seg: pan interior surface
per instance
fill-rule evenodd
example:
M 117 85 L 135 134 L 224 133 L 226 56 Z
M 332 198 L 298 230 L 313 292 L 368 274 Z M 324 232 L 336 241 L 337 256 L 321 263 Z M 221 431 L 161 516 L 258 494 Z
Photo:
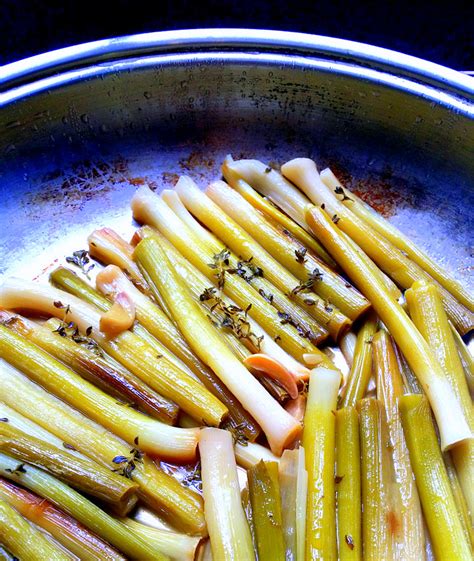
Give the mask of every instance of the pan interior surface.
M 31 277 L 46 273 L 74 250 L 85 248 L 87 235 L 95 228 L 108 226 L 129 237 L 134 228 L 128 204 L 137 185 L 146 184 L 157 190 L 171 187 L 182 173 L 191 176 L 202 187 L 220 175 L 220 165 L 228 152 L 236 158 L 258 158 L 275 167 L 296 156 L 311 156 L 321 169 L 329 165 L 340 179 L 390 219 L 464 283 L 472 287 L 471 233 L 473 224 L 472 149 L 474 134 L 472 99 L 353 62 L 281 52 L 185 52 L 141 55 L 138 46 L 136 56 L 67 70 L 8 90 L 0 95 L 0 179 L 2 202 L 0 242 L 0 274 Z

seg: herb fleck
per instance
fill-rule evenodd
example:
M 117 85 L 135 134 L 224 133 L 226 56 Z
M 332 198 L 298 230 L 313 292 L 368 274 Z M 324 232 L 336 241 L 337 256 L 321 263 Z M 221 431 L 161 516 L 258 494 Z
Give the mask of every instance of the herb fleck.
M 13 475 L 21 475 L 22 473 L 26 473 L 25 465 L 24 463 L 20 463 L 12 470 L 13 469 L 6 468 L 5 471 L 12 474 Z
M 5 417 L 4 418 L 0 418 L 0 422 L 9 422 L 9 419 Z
M 331 219 L 333 222 L 333 223 L 337 224 L 339 221 L 340 219 L 341 218 L 336 215 L 338 214 L 334 214 Z
M 283 325 L 290 323 L 291 323 L 291 319 L 290 315 L 284 312 L 278 311 L 277 314 L 280 319 L 281 319 L 280 323 Z
M 334 190 L 335 194 L 340 195 L 342 195 L 342 197 L 341 201 L 350 200 L 352 201 L 353 199 L 347 196 L 341 186 L 337 186 Z
M 239 306 L 225 304 L 224 300 L 216 294 L 215 289 L 205 289 L 199 298 L 201 302 L 207 302 L 210 307 L 210 311 L 214 316 L 208 314 L 208 317 L 215 327 L 226 329 L 230 329 L 238 338 L 246 340 L 259 352 L 264 336 L 258 336 L 251 330 L 251 326 L 248 318 L 248 314 L 252 307 L 250 303 L 244 312 Z
M 216 289 L 213 287 L 208 287 L 210 288 L 206 288 L 200 295 L 199 298 L 201 302 L 207 301 L 213 299 L 216 295 Z
M 226 271 L 231 274 L 236 274 L 245 280 L 245 281 L 250 283 L 251 280 L 256 277 L 263 277 L 264 275 L 262 267 L 257 266 L 252 263 L 253 257 L 251 257 L 247 260 L 237 261 L 237 268 L 230 268 Z
M 272 169 L 269 165 L 264 171 L 265 174 L 267 174 L 271 172 L 272 170 Z
M 77 449 L 72 445 L 66 442 L 63 442 L 63 447 L 66 449 L 74 451 L 77 451 Z
M 273 303 L 274 296 L 270 293 L 266 293 L 263 289 L 259 289 L 259 293 L 265 300 L 271 304 Z
M 214 262 L 207 265 L 210 267 L 210 268 L 216 270 L 215 276 L 216 276 L 218 283 L 218 287 L 220 290 L 224 287 L 225 281 L 225 275 L 226 269 L 229 265 L 230 252 L 225 248 L 220 252 L 214 255 L 213 258 Z
M 319 269 L 315 268 L 312 272 L 308 273 L 308 277 L 306 281 L 302 281 L 295 287 L 291 291 L 290 296 L 294 296 L 300 293 L 312 290 L 314 287 L 315 282 L 322 280 L 323 276 Z
M 81 269 L 81 272 L 90 280 L 89 272 L 93 269 L 95 265 L 90 263 L 90 259 L 89 254 L 87 250 L 78 250 L 73 252 L 72 256 L 67 256 L 65 261 L 76 266 Z
M 344 475 L 341 476 L 337 475 L 335 477 L 335 483 L 338 484 L 341 482 L 344 477 Z
M 279 322 L 283 325 L 287 324 L 291 325 L 296 328 L 297 332 L 301 337 L 306 338 L 312 341 L 316 339 L 316 334 L 311 329 L 307 329 L 302 326 L 289 314 L 285 312 L 278 311 L 277 314 L 281 321 Z
M 68 320 L 68 315 L 71 310 L 69 305 L 66 306 L 59 301 L 54 302 L 54 306 L 60 309 L 64 309 L 64 316 L 59 326 L 52 333 L 58 333 L 61 337 L 68 338 L 78 344 L 82 345 L 89 350 L 102 357 L 103 353 L 97 343 L 90 336 L 93 330 L 91 325 L 86 330 L 86 336 L 81 335 L 77 326 L 74 322 Z
M 130 454 L 128 457 L 121 455 L 116 456 L 112 459 L 112 463 L 120 465 L 120 467 L 112 470 L 118 473 L 123 476 L 130 479 L 135 468 L 137 463 L 143 463 L 143 454 L 138 448 L 139 440 L 137 435 L 134 440 L 135 447 L 130 450 Z
M 307 396 L 307 395 L 309 391 L 309 383 L 308 381 L 304 381 L 300 392 L 302 396 Z
M 324 304 L 324 308 L 327 313 L 331 313 L 333 312 L 333 308 L 334 307 L 330 306 L 329 302 L 325 301 Z
M 348 546 L 351 549 L 349 550 L 353 550 L 355 546 L 354 541 L 351 535 L 346 534 L 345 537 L 345 541 Z
M 305 258 L 307 252 L 307 248 L 301 247 L 303 248 L 297 249 L 295 251 L 296 261 L 299 263 L 303 264 L 307 261 L 306 256 Z

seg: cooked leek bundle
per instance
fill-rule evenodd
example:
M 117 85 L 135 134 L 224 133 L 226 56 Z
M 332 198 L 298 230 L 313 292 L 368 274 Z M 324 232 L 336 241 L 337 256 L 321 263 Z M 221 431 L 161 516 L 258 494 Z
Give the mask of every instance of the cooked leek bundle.
M 109 338 L 100 331 L 100 315 L 97 309 L 76 297 L 55 288 L 24 281 L 4 284 L 0 291 L 0 305 L 16 309 L 27 301 L 29 309 L 40 311 L 63 319 L 67 310 L 67 321 L 73 321 L 81 333 L 88 333 L 109 354 L 166 398 L 171 399 L 191 415 L 195 415 L 199 419 L 203 418 L 210 424 L 220 424 L 227 412 L 226 408 L 198 382 L 191 376 L 178 368 L 163 356 L 159 356 L 150 344 L 130 331 L 125 331 L 113 338 Z M 172 421 L 177 413 L 175 403 L 169 403 L 164 413 Z
M 215 374 L 201 362 L 191 349 L 173 322 L 163 312 L 160 308 L 146 297 L 137 291 L 132 291 L 130 285 L 123 283 L 122 288 L 136 304 L 138 318 L 143 324 L 135 324 L 133 331 L 156 349 L 157 354 L 164 354 L 181 368 L 185 365 L 204 385 L 211 392 L 229 409 L 229 417 L 227 421 L 231 426 L 239 426 L 246 437 L 253 441 L 258 435 L 260 431 L 258 426 L 248 413 L 244 410 L 236 399 Z M 84 287 L 88 287 L 78 277 L 67 274 L 65 269 L 58 269 L 52 273 L 54 282 L 73 294 L 82 297 L 96 304 L 98 295 L 101 299 L 101 310 L 110 304 L 95 291 L 89 289 L 86 296 Z M 96 245 L 101 244 L 102 237 L 96 233 L 95 238 Z M 157 343 L 161 344 L 159 349 Z
M 370 305 L 366 299 L 322 261 L 314 257 L 301 244 L 286 237 L 264 219 L 262 215 L 257 211 L 225 183 L 221 181 L 217 181 L 208 186 L 206 193 L 228 216 L 238 224 L 278 261 L 302 282 L 306 282 L 308 278 L 317 268 L 321 278 L 313 284 L 312 290 L 334 305 L 352 320 L 357 319 Z M 183 200 L 188 200 L 189 190 L 185 189 L 182 195 Z M 230 248 L 230 240 L 235 238 L 229 235 L 229 241 L 224 240 Z M 217 229 L 222 235 L 222 228 Z M 212 214 L 217 218 L 216 213 Z M 203 216 L 202 212 L 198 214 Z
M 411 464 L 415 475 L 417 486 L 436 559 L 454 559 L 462 561 L 472 559 L 471 547 L 460 520 L 439 446 L 435 430 L 431 418 L 428 402 L 423 396 L 413 394 L 401 397 L 399 403 L 404 432 L 410 455 Z
M 23 464 L 6 454 L 0 453 L 0 475 L 6 478 L 18 483 L 37 494 L 47 499 L 75 518 L 80 522 L 132 558 L 137 559 L 155 559 L 159 561 L 166 561 L 167 557 L 162 555 L 123 525 L 90 501 L 59 480 L 29 464 Z
M 274 205 L 256 191 L 245 181 L 236 176 L 228 169 L 227 164 L 231 165 L 233 161 L 231 156 L 227 156 L 223 163 L 222 170 L 224 176 L 227 182 L 244 198 L 255 208 L 264 214 L 269 223 L 274 225 L 289 237 L 299 240 L 305 246 L 332 268 L 338 267 L 334 261 L 319 242 L 287 215 L 282 212 Z
M 379 214 L 375 212 L 367 205 L 345 187 L 342 186 L 330 169 L 325 169 L 320 174 L 323 182 L 336 193 L 341 191 L 346 192 L 346 196 L 342 199 L 343 204 L 352 210 L 355 214 L 383 236 L 429 274 L 448 291 L 460 302 L 474 313 L 474 301 L 472 297 L 465 288 L 434 261 L 421 249 L 411 240 L 399 230 Z
M 53 561 L 73 561 L 73 556 L 68 554 L 55 544 L 44 536 L 41 531 L 31 525 L 6 501 L 0 497 L 0 543 L 6 546 L 10 552 L 18 559 L 29 561 L 35 561 L 39 559 L 47 559 Z
M 205 526 L 201 498 L 192 491 L 180 485 L 178 481 L 158 468 L 149 458 L 140 454 L 137 448 L 132 449 L 101 426 L 93 422 L 30 381 L 7 364 L 0 362 L 0 400 L 26 417 L 59 437 L 68 448 L 73 447 L 95 461 L 126 476 L 139 484 L 138 497 L 152 508 L 160 512 L 178 528 L 193 534 L 205 534 Z
M 47 443 L 16 428 L 7 422 L 1 422 L 0 427 L 0 450 L 22 462 L 26 462 L 42 468 L 78 490 L 95 497 L 113 506 L 118 511 L 124 514 L 128 513 L 136 504 L 136 493 L 138 485 L 99 465 L 91 460 L 75 457 L 65 449 L 61 450 Z
M 82 560 L 87 561 L 95 561 L 99 559 L 106 561 L 125 561 L 125 558 L 118 551 L 71 516 L 58 508 L 51 502 L 5 479 L 0 478 L 0 498 L 9 504 L 20 514 L 32 523 L 46 531 L 58 542 Z
M 161 197 L 173 211 L 208 249 L 213 251 L 215 257 L 219 255 L 225 255 L 229 265 L 223 268 L 223 281 L 228 274 L 238 275 L 245 280 L 268 302 L 278 311 L 279 317 L 288 317 L 291 323 L 297 330 L 299 335 L 306 338 L 315 344 L 325 341 L 332 329 L 336 335 L 347 327 L 348 320 L 340 314 L 334 313 L 329 306 L 317 298 L 311 298 L 309 294 L 305 295 L 293 293 L 294 284 L 282 290 L 282 279 L 289 279 L 287 272 L 283 272 L 283 277 L 278 279 L 277 283 L 271 282 L 270 275 L 266 274 L 264 268 L 258 266 L 253 255 L 246 260 L 240 255 L 240 251 L 236 254 L 231 251 L 215 235 L 204 229 L 183 204 L 176 191 L 165 190 Z M 181 185 L 194 187 L 194 183 L 187 177 L 182 177 L 176 187 Z M 256 245 L 256 255 L 260 254 L 265 259 L 265 253 Z M 278 265 L 270 260 L 270 267 L 279 269 Z M 316 314 L 313 309 L 319 302 L 319 308 Z M 241 253 L 248 254 L 248 247 Z M 316 272 L 311 278 L 316 277 Z
M 407 289 L 417 280 L 431 281 L 431 277 L 415 263 L 406 257 L 406 255 L 358 217 L 335 196 L 322 182 L 313 161 L 305 158 L 291 160 L 282 166 L 282 173 L 304 191 L 315 205 L 324 205 L 325 210 L 331 216 L 336 217 L 339 228 L 352 238 L 370 258 L 374 260 L 380 268 L 400 286 Z M 439 289 L 442 295 L 444 305 L 451 319 L 461 333 L 465 334 L 474 328 L 474 313 L 460 302 L 447 290 L 440 285 Z
M 174 188 L 158 193 L 143 185 L 132 198 L 133 215 L 141 224 L 129 242 L 108 227 L 96 230 L 88 237 L 90 256 L 102 262 L 94 271 L 95 285 L 66 267 L 55 268 L 48 284 L 8 278 L 0 287 L 0 559 L 42 559 L 212 561 L 351 561 L 472 560 L 474 499 L 474 460 L 473 359 L 462 336 L 474 326 L 474 299 L 421 250 L 338 182 L 329 169 L 320 175 L 313 161 L 301 157 L 282 166 L 282 174 L 258 161 L 226 158 L 222 170 L 226 182 L 214 181 L 202 192 L 190 177 L 181 177 Z
M 135 441 L 140 441 L 140 448 L 145 452 L 169 458 L 175 458 L 183 461 L 192 460 L 196 452 L 198 433 L 197 429 L 185 429 L 172 427 L 151 419 L 127 407 L 121 406 L 112 398 L 79 376 L 39 348 L 0 325 L 0 356 L 22 371 L 29 377 L 68 403 L 103 425 L 133 446 Z
M 279 317 L 275 309 L 269 302 L 271 295 L 259 293 L 251 287 L 247 281 L 234 274 L 228 274 L 225 270 L 221 270 L 225 264 L 226 254 L 218 255 L 203 245 L 199 238 L 190 231 L 186 226 L 156 194 L 147 189 L 142 189 L 137 192 L 132 200 L 132 207 L 135 218 L 140 222 L 149 224 L 158 229 L 179 251 L 185 257 L 213 283 L 218 284 L 228 296 L 232 298 L 241 309 L 248 310 L 249 315 L 266 331 L 289 353 L 298 360 L 302 360 L 304 353 L 319 352 L 307 339 L 300 337 L 297 330 L 291 323 L 291 317 Z
M 284 294 L 289 295 L 315 319 L 319 324 L 327 325 L 331 334 L 337 339 L 341 333 L 345 331 L 350 324 L 349 320 L 334 306 L 325 305 L 324 300 L 317 296 L 321 284 L 328 281 L 325 274 L 315 267 L 303 272 L 300 279 L 292 274 L 275 259 L 209 198 L 199 190 L 193 182 L 180 180 L 176 186 L 177 191 L 184 203 L 197 218 L 208 226 L 214 233 L 219 235 L 221 239 L 234 254 L 239 256 L 243 263 L 250 262 L 250 267 L 259 267 L 261 272 L 260 276 L 268 280 Z M 304 301 L 312 298 L 315 304 L 309 305 Z M 351 299 L 352 293 L 345 295 L 346 302 Z M 349 290 L 343 284 L 346 292 Z M 363 301 L 366 307 L 368 303 Z
M 398 302 L 392 297 L 387 289 L 379 280 L 375 266 L 370 266 L 360 258 L 325 211 L 317 207 L 312 207 L 306 217 L 311 228 L 356 285 L 371 302 L 377 314 L 387 327 L 426 392 L 438 422 L 443 450 L 472 437 L 472 433 L 465 415 L 454 392 L 444 372 L 424 339 Z
M 285 447 L 297 436 L 301 429 L 300 425 L 280 406 L 270 396 L 248 371 L 223 344 L 215 329 L 192 298 L 187 288 L 181 283 L 157 238 L 147 238 L 140 242 L 135 251 L 135 257 L 146 272 L 150 281 L 162 295 L 180 329 L 198 356 L 215 372 L 258 422 L 264 431 L 273 450 L 280 454 Z
M 200 305 L 205 308 L 210 316 L 219 323 L 223 335 L 229 332 L 229 322 L 232 334 L 242 342 L 251 353 L 262 353 L 280 363 L 284 368 L 290 372 L 297 381 L 307 379 L 309 374 L 308 369 L 283 350 L 276 341 L 253 320 L 246 311 L 236 306 L 235 302 L 224 294 L 219 294 L 215 288 L 209 286 L 209 281 L 178 252 L 175 247 L 162 236 L 155 231 L 145 230 L 145 237 L 156 237 L 166 251 L 166 255 L 180 277 L 189 289 L 194 300 Z M 321 361 L 325 360 L 325 355 L 321 353 L 316 356 Z
M 117 363 L 105 356 L 95 344 L 93 340 L 75 333 L 75 329 L 71 331 L 75 339 L 68 337 L 62 322 L 53 317 L 42 325 L 33 322 L 19 315 L 0 311 L 0 318 L 16 333 L 25 337 L 59 360 L 86 379 L 104 391 L 128 404 L 133 405 L 152 416 L 160 418 L 162 414 L 163 404 L 163 398 L 137 377 Z

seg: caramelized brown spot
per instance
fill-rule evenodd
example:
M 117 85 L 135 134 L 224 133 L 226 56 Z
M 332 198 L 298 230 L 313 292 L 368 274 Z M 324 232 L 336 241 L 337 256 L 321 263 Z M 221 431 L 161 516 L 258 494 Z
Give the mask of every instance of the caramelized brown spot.
M 136 177 L 134 178 L 130 178 L 129 180 L 132 185 L 137 186 L 144 185 L 145 183 L 145 179 L 141 177 Z
M 401 529 L 401 522 L 397 516 L 396 513 L 391 510 L 387 513 L 387 521 L 391 534 L 394 535 L 398 534 Z
M 167 172 L 163 172 L 161 175 L 162 183 L 167 185 L 168 186 L 175 186 L 179 179 L 179 175 L 177 173 Z

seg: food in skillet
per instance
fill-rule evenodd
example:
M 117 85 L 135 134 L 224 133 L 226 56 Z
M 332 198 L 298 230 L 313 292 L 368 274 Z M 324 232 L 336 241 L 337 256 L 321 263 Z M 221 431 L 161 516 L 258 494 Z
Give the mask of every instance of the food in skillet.
M 473 390 L 474 362 L 463 339 L 474 327 L 474 301 L 467 291 L 414 244 L 339 182 L 329 168 L 320 174 L 311 159 L 295 159 L 282 166 L 281 173 L 257 161 L 226 159 L 222 168 L 225 181 L 214 181 L 203 193 L 189 177 L 181 177 L 175 188 L 158 194 L 143 185 L 130 202 L 139 227 L 130 243 L 108 228 L 91 232 L 88 249 L 68 258 L 73 268 L 56 268 L 47 284 L 19 279 L 6 280 L 0 288 L 0 540 L 4 559 L 115 559 L 278 561 L 427 559 L 472 560 L 474 500 Z M 137 504 L 156 516 L 134 520 Z M 90 257 L 103 265 L 92 284 Z

